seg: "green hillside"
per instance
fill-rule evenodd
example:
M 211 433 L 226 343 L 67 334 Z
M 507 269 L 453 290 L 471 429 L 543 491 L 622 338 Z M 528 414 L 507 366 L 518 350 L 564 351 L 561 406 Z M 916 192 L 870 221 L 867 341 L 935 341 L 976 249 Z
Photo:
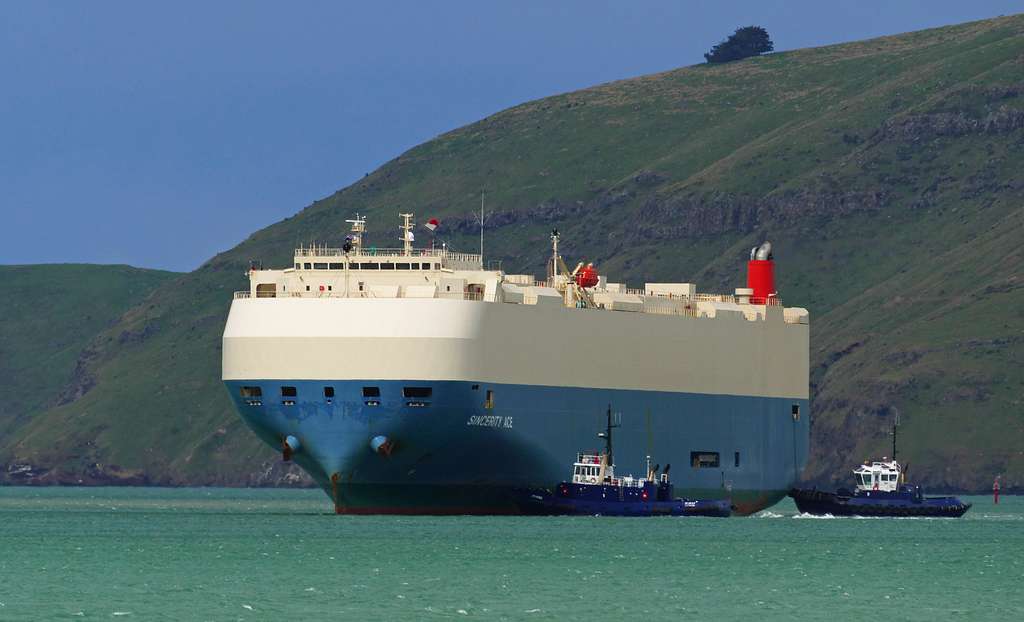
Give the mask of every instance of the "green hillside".
M 79 364 L 95 386 L 64 388 L 78 399 L 48 408 L 0 444 L 0 462 L 46 465 L 50 481 L 130 476 L 157 483 L 274 483 L 288 476 L 234 414 L 219 380 L 220 333 L 233 290 L 244 288 L 248 259 L 287 266 L 296 243 L 314 240 L 338 243 L 356 211 L 369 217 L 369 244 L 394 245 L 399 210 L 441 219 L 445 238 L 456 248 L 475 249 L 480 191 L 487 192 L 487 257 L 502 260 L 505 270 L 542 272 L 549 229 L 560 228 L 567 257 L 592 260 L 605 272 L 629 281 L 692 280 L 704 291 L 729 291 L 742 283 L 746 250 L 766 238 L 775 243 L 782 300 L 812 311 L 813 461 L 805 475 L 820 483 L 846 475 L 852 462 L 888 451 L 888 426 L 899 411 L 903 455 L 918 479 L 933 487 L 985 489 L 996 473 L 1004 473 L 1004 487 L 1024 487 L 1024 308 L 1021 243 L 1024 237 L 1024 17 L 1020 15 L 853 43 L 777 54 L 723 65 L 689 67 L 529 102 L 414 147 L 365 178 L 219 255 L 189 275 L 165 283 L 91 342 Z
M 71 402 L 92 387 L 92 381 L 84 369 L 93 352 L 87 347 L 94 336 L 114 325 L 121 315 L 141 302 L 158 286 L 179 275 L 169 272 L 141 269 L 120 265 L 103 266 L 93 265 L 57 264 L 25 266 L 0 266 L 0 281 L 4 294 L 0 299 L 0 434 L 0 442 L 19 436 L 18 428 L 30 420 L 34 414 L 58 404 Z

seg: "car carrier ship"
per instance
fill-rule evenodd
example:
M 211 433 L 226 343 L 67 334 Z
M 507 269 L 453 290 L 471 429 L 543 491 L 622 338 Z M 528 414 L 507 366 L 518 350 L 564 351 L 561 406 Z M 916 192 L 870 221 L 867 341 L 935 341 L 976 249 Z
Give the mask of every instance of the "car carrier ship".
M 735 513 L 753 513 L 782 499 L 798 479 L 807 459 L 809 434 L 809 315 L 805 309 L 782 306 L 775 287 L 771 245 L 752 248 L 747 285 L 731 294 L 698 293 L 693 283 L 646 283 L 642 290 L 611 282 L 588 264 L 569 271 L 559 252 L 560 235 L 554 230 L 546 280 L 485 268 L 481 256 L 442 248 L 413 248 L 413 214 L 402 214 L 402 248 L 373 248 L 364 244 L 365 219 L 356 217 L 342 247 L 298 247 L 292 265 L 283 269 L 250 268 L 248 290 L 235 292 L 223 336 L 223 380 L 242 418 L 262 440 L 308 472 L 330 497 L 337 513 L 512 514 L 528 511 L 524 497 L 551 491 L 580 438 L 589 435 L 609 403 L 624 414 L 615 440 L 622 463 L 654 454 L 673 464 L 676 493 L 688 498 L 731 499 Z

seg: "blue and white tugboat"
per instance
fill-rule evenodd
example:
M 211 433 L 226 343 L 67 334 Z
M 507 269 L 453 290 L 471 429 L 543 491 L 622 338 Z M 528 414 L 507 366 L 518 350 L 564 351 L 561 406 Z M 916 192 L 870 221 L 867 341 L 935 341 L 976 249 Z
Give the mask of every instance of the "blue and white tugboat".
M 546 514 L 624 516 L 698 516 L 727 517 L 731 515 L 731 502 L 727 499 L 688 499 L 675 497 L 673 484 L 669 480 L 670 465 L 666 465 L 659 475 L 660 465 L 651 466 L 650 455 L 647 459 L 647 477 L 637 478 L 631 475 L 620 477 L 615 474 L 612 447 L 612 430 L 619 425 L 613 425 L 611 410 L 609 406 L 607 429 L 597 435 L 605 440 L 605 451 L 579 452 L 573 467 L 572 480 L 560 482 L 553 493 L 531 494 L 529 503 L 532 511 Z
M 840 489 L 834 493 L 815 489 L 792 489 L 788 495 L 794 499 L 800 512 L 815 515 L 886 517 L 961 517 L 972 505 L 952 496 L 938 497 L 926 497 L 921 486 L 907 484 L 905 480 L 906 468 L 896 461 L 896 437 L 897 423 L 893 428 L 893 460 L 883 457 L 882 461 L 866 462 L 853 470 L 856 485 L 854 491 Z

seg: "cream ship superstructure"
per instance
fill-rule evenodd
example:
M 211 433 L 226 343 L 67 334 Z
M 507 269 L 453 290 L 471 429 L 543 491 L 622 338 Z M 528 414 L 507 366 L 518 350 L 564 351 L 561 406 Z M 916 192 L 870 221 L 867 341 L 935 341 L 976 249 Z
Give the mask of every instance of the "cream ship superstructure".
M 303 467 L 330 495 L 338 512 L 455 513 L 516 513 L 524 494 L 556 485 L 564 458 L 597 428 L 608 405 L 623 415 L 615 452 L 621 464 L 639 466 L 649 454 L 674 465 L 673 478 L 686 497 L 730 497 L 739 512 L 757 511 L 784 496 L 805 465 L 808 441 L 808 313 L 803 309 L 782 307 L 774 290 L 770 244 L 752 250 L 747 287 L 728 295 L 698 293 L 692 283 L 646 283 L 641 290 L 610 282 L 583 265 L 570 272 L 560 258 L 556 231 L 546 280 L 484 268 L 481 256 L 443 248 L 414 249 L 412 214 L 403 214 L 401 249 L 368 248 L 364 221 L 357 217 L 343 247 L 299 247 L 289 268 L 250 270 L 250 289 L 235 294 L 223 336 L 223 379 L 244 420 L 263 440 Z

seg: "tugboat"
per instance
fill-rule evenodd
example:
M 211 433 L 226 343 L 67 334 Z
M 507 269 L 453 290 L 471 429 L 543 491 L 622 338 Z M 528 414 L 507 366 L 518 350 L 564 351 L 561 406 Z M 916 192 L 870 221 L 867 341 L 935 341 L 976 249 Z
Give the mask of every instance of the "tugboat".
M 531 493 L 529 501 L 533 511 L 545 514 L 623 516 L 696 516 L 727 517 L 731 516 L 731 502 L 727 499 L 687 499 L 674 497 L 674 487 L 669 478 L 670 464 L 659 475 L 660 465 L 651 466 L 650 456 L 646 457 L 647 475 L 644 479 L 631 476 L 619 477 L 615 475 L 612 448 L 612 429 L 620 426 L 612 424 L 612 413 L 609 405 L 606 430 L 597 435 L 605 440 L 605 450 L 599 453 L 595 451 L 578 453 L 573 469 L 571 480 L 560 482 L 553 493 Z
M 800 512 L 815 515 L 882 517 L 961 517 L 972 505 L 954 497 L 925 497 L 921 486 L 905 484 L 906 468 L 896 461 L 896 438 L 898 420 L 893 427 L 893 460 L 883 457 L 882 461 L 866 462 L 853 470 L 856 485 L 853 492 L 842 488 L 834 493 L 815 489 L 792 489 L 788 495 L 794 499 Z

